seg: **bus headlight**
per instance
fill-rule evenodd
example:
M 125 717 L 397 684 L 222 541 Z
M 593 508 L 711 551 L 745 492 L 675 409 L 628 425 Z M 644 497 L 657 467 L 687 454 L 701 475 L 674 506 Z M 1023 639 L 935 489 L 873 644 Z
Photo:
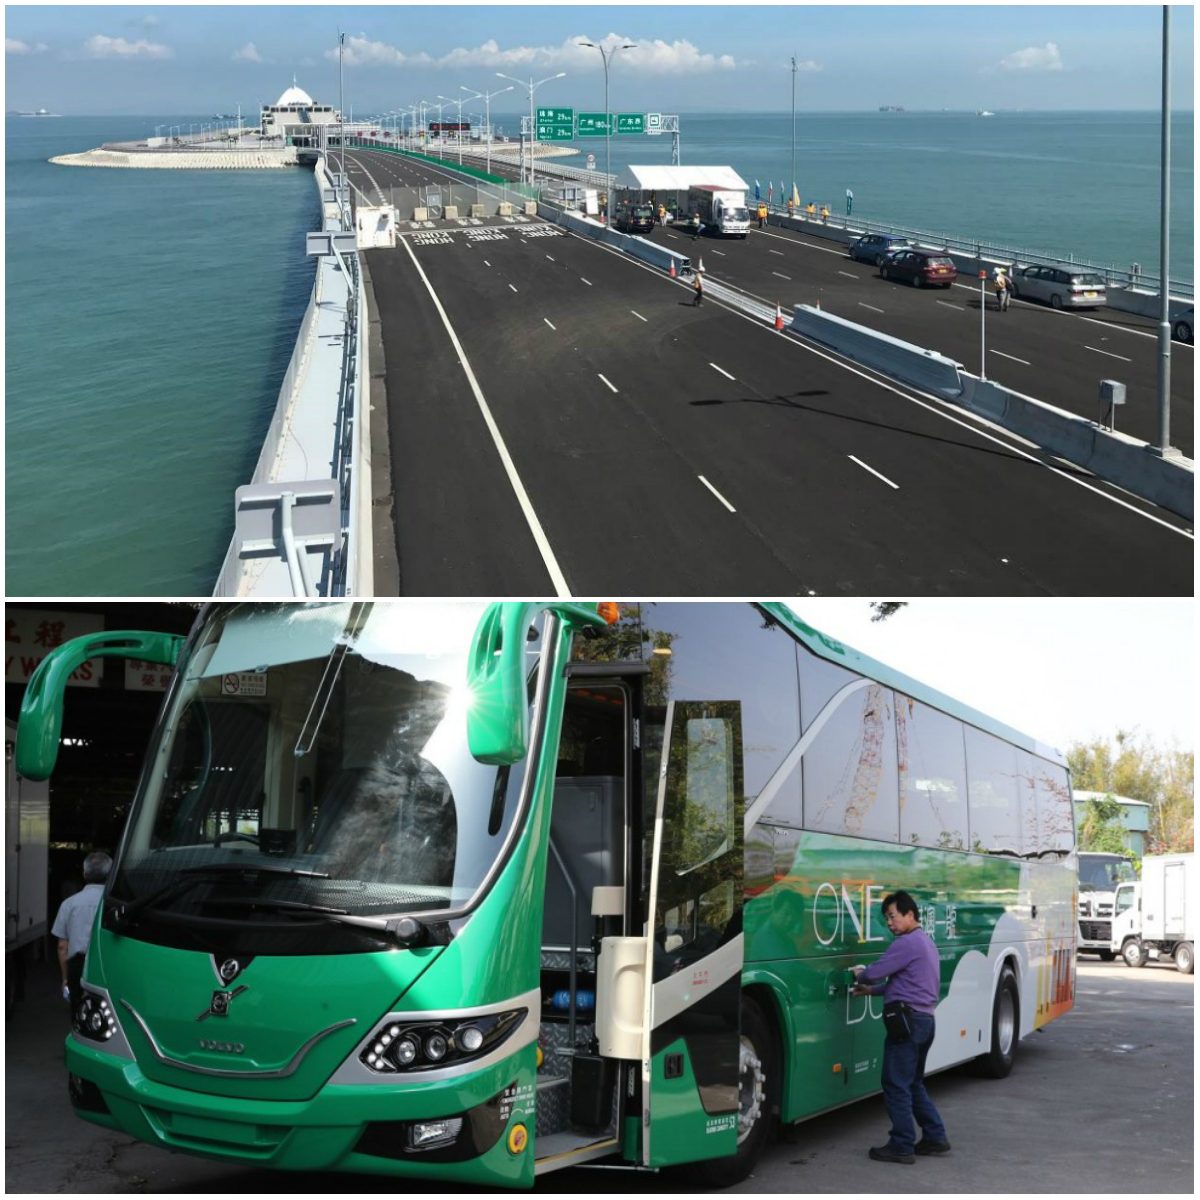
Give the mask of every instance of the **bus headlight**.
M 84 1038 L 98 1042 L 107 1042 L 116 1032 L 117 1024 L 108 1002 L 104 997 L 85 988 L 82 997 L 73 1014 L 73 1026 L 77 1034 Z
M 527 1015 L 528 1009 L 522 1008 L 499 1013 L 443 1020 L 432 1017 L 416 1021 L 391 1021 L 381 1024 L 366 1041 L 359 1055 L 360 1061 L 373 1072 L 384 1073 L 400 1071 L 415 1072 L 459 1064 L 487 1054 L 503 1043 Z

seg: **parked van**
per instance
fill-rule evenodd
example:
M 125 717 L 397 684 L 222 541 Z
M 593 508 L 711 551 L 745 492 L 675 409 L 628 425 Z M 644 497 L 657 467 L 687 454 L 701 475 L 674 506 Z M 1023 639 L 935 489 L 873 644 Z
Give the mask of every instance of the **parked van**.
M 1049 266 L 1030 266 L 1019 270 L 1012 276 L 1013 293 L 1021 299 L 1046 301 L 1053 308 L 1092 308 L 1106 305 L 1106 289 L 1104 277 L 1094 272 L 1073 271 Z

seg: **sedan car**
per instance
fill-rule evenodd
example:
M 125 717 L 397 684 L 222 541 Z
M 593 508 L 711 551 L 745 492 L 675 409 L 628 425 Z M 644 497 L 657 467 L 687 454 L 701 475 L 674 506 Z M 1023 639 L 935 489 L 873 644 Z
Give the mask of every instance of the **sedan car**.
M 900 250 L 911 248 L 914 244 L 911 239 L 897 235 L 885 234 L 866 234 L 849 243 L 848 252 L 850 259 L 869 263 L 881 267 L 886 257 Z
M 1047 302 L 1055 309 L 1099 307 L 1106 304 L 1105 279 L 1099 274 L 1046 266 L 1030 266 L 1017 271 L 1012 277 L 1013 294 L 1025 300 L 1039 300 Z
M 907 280 L 915 287 L 938 285 L 948 288 L 956 281 L 957 273 L 953 259 L 942 251 L 907 249 L 886 257 L 880 268 L 880 276 L 885 279 Z
M 1193 344 L 1194 332 L 1194 306 L 1190 306 L 1176 314 L 1172 322 L 1172 334 L 1174 339 L 1182 343 Z

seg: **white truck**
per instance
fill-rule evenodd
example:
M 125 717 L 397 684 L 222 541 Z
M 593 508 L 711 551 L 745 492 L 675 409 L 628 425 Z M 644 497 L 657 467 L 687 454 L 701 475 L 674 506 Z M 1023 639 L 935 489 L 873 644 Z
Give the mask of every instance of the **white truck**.
M 11 1011 L 14 1001 L 22 994 L 26 957 L 43 952 L 47 931 L 49 803 L 48 783 L 27 780 L 16 773 L 14 762 L 16 725 L 6 720 L 6 839 L 5 852 L 6 962 L 6 1012 Z
M 1078 933 L 1077 952 L 1096 953 L 1105 961 L 1112 961 L 1115 955 L 1111 947 L 1115 892 L 1119 884 L 1136 882 L 1136 873 L 1131 859 L 1118 854 L 1095 852 L 1081 852 L 1077 854 L 1078 896 Z
M 1117 886 L 1110 947 L 1113 953 L 1119 953 L 1128 966 L 1141 967 L 1152 958 L 1160 962 L 1172 959 L 1180 973 L 1193 973 L 1197 910 L 1195 854 L 1145 856 L 1140 883 L 1122 883 Z
M 750 227 L 750 217 L 746 205 L 746 191 L 708 185 L 697 185 L 689 188 L 687 202 L 687 218 L 698 212 L 701 224 L 707 233 L 735 237 L 746 238 Z

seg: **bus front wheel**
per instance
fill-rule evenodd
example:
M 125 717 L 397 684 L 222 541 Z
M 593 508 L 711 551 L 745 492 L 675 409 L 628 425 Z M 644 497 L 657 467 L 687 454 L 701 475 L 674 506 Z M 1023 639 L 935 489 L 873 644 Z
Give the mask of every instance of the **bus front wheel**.
M 1015 1061 L 1019 1039 L 1019 995 L 1015 976 L 1009 967 L 1002 971 L 994 999 L 991 1026 L 991 1039 L 989 1051 L 975 1060 L 978 1072 L 986 1077 L 999 1079 L 1007 1076 L 1011 1071 Z
M 687 1174 L 697 1181 L 716 1187 L 727 1187 L 745 1181 L 773 1135 L 777 1120 L 779 1081 L 778 1066 L 779 1056 L 773 1031 L 759 1004 L 749 996 L 742 995 L 740 1012 L 738 1144 L 735 1156 L 691 1164 Z

